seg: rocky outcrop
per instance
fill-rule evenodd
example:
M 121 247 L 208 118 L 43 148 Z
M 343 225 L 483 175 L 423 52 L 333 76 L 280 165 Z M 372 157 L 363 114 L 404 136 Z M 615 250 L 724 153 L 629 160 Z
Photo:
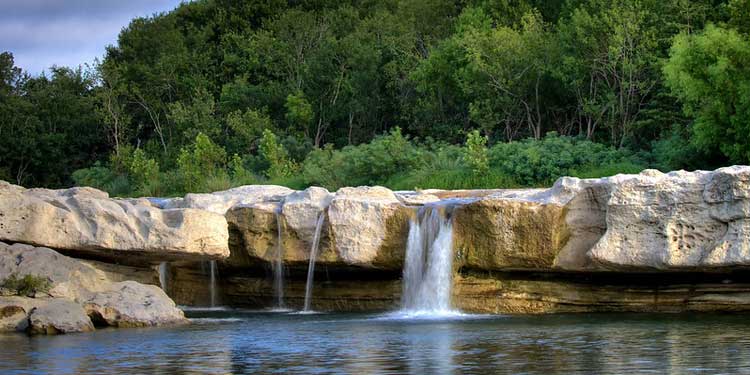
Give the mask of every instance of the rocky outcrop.
M 664 174 L 657 171 L 647 171 L 637 176 L 617 176 L 610 178 L 611 192 L 607 207 L 605 234 L 589 252 L 591 259 L 605 269 L 633 269 L 676 270 L 714 269 L 750 266 L 750 168 L 736 166 L 717 170 L 713 172 L 675 172 Z
M 49 283 L 48 287 L 30 296 L 0 296 L 0 330 L 11 331 L 28 330 L 32 333 L 43 333 L 50 334 L 89 331 L 93 329 L 92 323 L 120 327 L 147 326 L 185 323 L 184 314 L 160 288 L 131 281 L 117 282 L 110 280 L 110 273 L 99 270 L 91 264 L 78 261 L 47 248 L 41 248 L 23 244 L 8 245 L 0 242 L 0 282 L 12 276 L 19 278 L 28 275 L 33 276 L 35 280 L 44 280 Z
M 226 222 L 222 215 L 196 209 L 161 209 L 132 201 L 110 199 L 106 193 L 92 188 L 74 188 L 62 190 L 26 189 L 0 181 L 0 241 L 17 242 L 71 251 L 91 253 L 103 256 L 110 256 L 114 253 L 122 253 L 123 257 L 140 256 L 160 260 L 187 259 L 201 260 L 210 258 L 219 259 L 229 256 Z

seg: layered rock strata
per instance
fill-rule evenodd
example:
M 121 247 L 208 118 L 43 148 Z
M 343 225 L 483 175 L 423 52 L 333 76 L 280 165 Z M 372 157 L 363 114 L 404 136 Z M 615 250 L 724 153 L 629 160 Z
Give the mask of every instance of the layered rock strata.
M 272 304 L 271 266 L 280 252 L 286 269 L 289 306 L 299 302 L 316 224 L 323 218 L 315 293 L 319 309 L 393 309 L 400 301 L 400 281 L 410 224 L 420 207 L 433 204 L 448 205 L 453 227 L 454 305 L 467 311 L 500 313 L 511 312 L 750 310 L 750 192 L 750 167 L 736 166 L 709 171 L 663 173 L 650 169 L 636 175 L 620 175 L 597 179 L 560 178 L 550 189 L 480 190 L 453 191 L 431 190 L 394 192 L 382 187 L 343 188 L 336 192 L 314 187 L 300 192 L 277 186 L 250 186 L 209 194 L 190 194 L 183 198 L 160 200 L 116 200 L 87 187 L 56 191 L 22 188 L 7 184 L 0 185 L 0 240 L 47 246 L 74 254 L 115 253 L 108 263 L 86 262 L 119 281 L 136 279 L 158 285 L 155 260 L 170 260 L 168 290 L 179 303 L 205 304 L 209 279 L 202 262 L 219 259 L 219 288 L 226 303 L 259 307 Z M 128 254 L 152 254 L 128 268 L 116 264 Z M 7 318 L 21 314 L 18 309 L 7 309 Z M 150 294 L 138 292 L 146 300 Z

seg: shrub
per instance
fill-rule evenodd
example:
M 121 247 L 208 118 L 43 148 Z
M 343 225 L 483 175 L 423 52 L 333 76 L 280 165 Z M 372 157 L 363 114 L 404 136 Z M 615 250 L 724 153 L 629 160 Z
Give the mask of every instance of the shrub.
M 178 170 L 181 177 L 181 187 L 187 192 L 205 192 L 205 183 L 209 178 L 213 179 L 218 178 L 220 179 L 227 178 L 225 169 L 227 156 L 225 150 L 220 146 L 212 142 L 210 138 L 202 133 L 198 133 L 192 146 L 181 149 L 180 154 L 177 159 Z
M 266 160 L 268 164 L 268 169 L 266 170 L 266 174 L 270 179 L 290 177 L 298 171 L 299 167 L 293 160 L 291 160 L 286 149 L 278 141 L 275 134 L 268 129 L 265 129 L 259 145 L 260 153 Z
M 0 283 L 3 288 L 10 290 L 21 296 L 33 296 L 37 293 L 48 293 L 51 288 L 51 284 L 48 278 L 29 274 L 20 277 L 16 274 L 12 274 Z
M 487 146 L 487 137 L 481 136 L 478 130 L 475 130 L 468 133 L 465 148 L 465 159 L 472 172 L 477 175 L 487 173 L 489 169 L 488 153 Z
M 355 146 L 348 146 L 336 151 L 330 144 L 323 148 L 314 150 L 310 153 L 305 161 L 301 172 L 302 180 L 306 185 L 319 185 L 334 191 L 343 186 L 374 185 L 382 185 L 392 176 L 421 168 L 425 163 L 424 151 L 412 143 L 407 137 L 403 136 L 399 128 L 395 128 L 389 134 L 377 137 L 372 142 Z
M 515 142 L 497 144 L 490 149 L 490 167 L 505 175 L 510 176 L 520 184 L 524 186 L 548 186 L 561 176 L 570 175 L 578 169 L 591 169 L 595 167 L 609 166 L 610 171 L 616 171 L 617 166 L 627 166 L 627 171 L 640 170 L 643 163 L 626 151 L 614 149 L 605 145 L 578 138 L 559 136 L 553 132 L 547 134 L 542 140 L 536 141 L 531 139 Z

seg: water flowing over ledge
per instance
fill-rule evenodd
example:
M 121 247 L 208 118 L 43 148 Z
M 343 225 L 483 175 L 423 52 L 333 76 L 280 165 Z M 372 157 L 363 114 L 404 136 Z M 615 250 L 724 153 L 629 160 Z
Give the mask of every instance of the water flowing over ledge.
M 538 313 L 594 311 L 750 311 L 750 211 L 750 167 L 736 166 L 710 171 L 660 173 L 650 169 L 636 175 L 620 175 L 598 179 L 561 178 L 550 189 L 450 191 L 431 190 L 395 192 L 382 187 L 345 187 L 333 193 L 317 186 L 301 191 L 272 186 L 251 186 L 208 194 L 193 194 L 178 199 L 113 199 L 96 189 L 78 188 L 60 190 L 28 189 L 0 182 L 0 240 L 28 253 L 70 258 L 59 267 L 90 268 L 102 285 L 118 284 L 118 293 L 133 288 L 152 296 L 151 286 L 161 286 L 158 301 L 172 299 L 180 304 L 327 311 L 394 311 L 385 316 L 407 318 L 460 317 L 462 313 Z M 65 295 L 53 271 L 25 263 L 19 271 L 9 251 L 0 255 L 0 278 L 17 271 L 49 276 L 53 290 Z M 2 308 L 21 322 L 29 320 L 30 303 L 43 300 L 2 297 Z M 99 288 L 84 272 L 78 282 L 90 291 Z M 105 317 L 92 304 L 86 312 L 99 324 Z M 145 316 L 142 324 L 163 324 L 159 317 Z M 185 321 L 165 304 L 171 322 Z M 75 295 L 82 307 L 87 299 Z

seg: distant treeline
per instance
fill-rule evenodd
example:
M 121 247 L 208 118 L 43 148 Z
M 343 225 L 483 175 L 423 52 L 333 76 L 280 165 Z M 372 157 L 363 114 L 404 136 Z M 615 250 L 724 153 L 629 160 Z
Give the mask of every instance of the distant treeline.
M 183 4 L 170 12 L 131 21 L 97 65 L 79 69 L 52 67 L 48 74 L 33 78 L 14 66 L 12 51 L 0 54 L 0 179 L 28 186 L 60 187 L 81 184 L 96 186 L 116 195 L 166 195 L 220 189 L 247 183 L 277 183 L 299 188 L 313 184 L 334 189 L 344 185 L 380 184 L 396 188 L 450 188 L 536 186 L 548 184 L 563 173 L 591 177 L 646 168 L 693 169 L 750 161 L 750 0 L 411 0 L 361 1 L 201 0 Z

